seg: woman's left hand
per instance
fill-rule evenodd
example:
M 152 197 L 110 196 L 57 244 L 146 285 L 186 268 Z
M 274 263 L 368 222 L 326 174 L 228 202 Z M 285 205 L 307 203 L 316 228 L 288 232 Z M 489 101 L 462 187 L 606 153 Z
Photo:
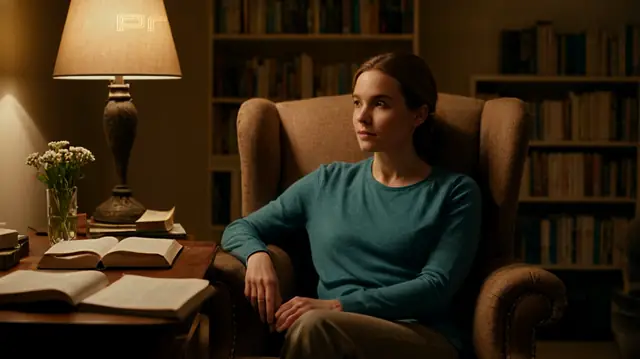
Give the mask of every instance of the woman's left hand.
M 325 300 L 302 297 L 295 297 L 280 306 L 275 315 L 276 321 L 276 331 L 281 332 L 287 329 L 303 314 L 311 310 L 327 310 L 342 311 L 341 303 L 337 300 Z

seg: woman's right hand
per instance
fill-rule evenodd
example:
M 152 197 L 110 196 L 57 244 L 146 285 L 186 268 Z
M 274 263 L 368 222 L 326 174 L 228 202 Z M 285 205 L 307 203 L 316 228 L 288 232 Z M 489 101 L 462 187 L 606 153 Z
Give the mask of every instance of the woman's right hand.
M 268 323 L 272 327 L 275 322 L 274 317 L 277 310 L 282 303 L 277 276 L 271 259 L 268 253 L 264 252 L 257 252 L 248 257 L 247 264 L 247 268 L 245 278 L 245 295 L 251 303 L 254 309 L 258 311 L 261 319 L 264 323 Z

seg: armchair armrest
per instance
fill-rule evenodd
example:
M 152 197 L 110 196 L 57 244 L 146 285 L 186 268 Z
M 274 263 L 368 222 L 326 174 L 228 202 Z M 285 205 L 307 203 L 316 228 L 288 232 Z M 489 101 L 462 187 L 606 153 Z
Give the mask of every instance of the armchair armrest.
M 227 252 L 221 251 L 216 255 L 211 273 L 210 281 L 217 290 L 211 300 L 206 312 L 210 319 L 209 340 L 212 358 L 219 359 L 240 356 L 259 356 L 266 346 L 268 329 L 260 320 L 259 316 L 244 295 L 244 285 L 246 268 L 241 261 Z M 289 256 L 277 246 L 269 245 L 268 249 L 274 265 L 279 280 L 281 295 L 285 298 L 289 297 L 293 291 L 293 268 Z
M 555 322 L 562 317 L 566 304 L 566 289 L 562 281 L 555 275 L 536 266 L 523 264 L 513 264 L 501 268 L 493 272 L 484 283 L 481 289 L 475 312 L 473 338 L 476 353 L 479 359 L 526 358 L 533 358 L 535 353 L 535 327 Z

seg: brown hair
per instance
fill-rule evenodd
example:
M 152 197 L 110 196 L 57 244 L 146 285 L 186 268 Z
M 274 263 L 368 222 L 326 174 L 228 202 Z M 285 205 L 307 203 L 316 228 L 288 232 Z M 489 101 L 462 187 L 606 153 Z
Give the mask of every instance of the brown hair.
M 354 76 L 352 85 L 353 89 L 359 76 L 364 72 L 372 70 L 378 70 L 394 78 L 400 85 L 400 90 L 405 100 L 406 107 L 412 110 L 416 110 L 425 104 L 428 108 L 428 115 L 424 122 L 415 129 L 413 136 L 413 145 L 418 155 L 426 162 L 432 152 L 434 138 L 433 132 L 438 93 L 434 77 L 427 63 L 419 56 L 409 53 L 398 53 L 394 52 L 381 54 L 370 58 L 359 67 Z

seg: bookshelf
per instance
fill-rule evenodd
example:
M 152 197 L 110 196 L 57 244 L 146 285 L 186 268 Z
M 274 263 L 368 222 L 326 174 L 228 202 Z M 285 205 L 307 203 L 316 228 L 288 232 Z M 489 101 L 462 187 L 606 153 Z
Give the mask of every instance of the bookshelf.
M 238 109 L 243 102 L 252 97 L 267 98 L 275 102 L 330 95 L 349 93 L 352 74 L 363 60 L 376 54 L 395 50 L 419 53 L 419 1 L 413 0 L 303 0 L 210 0 L 210 28 L 211 38 L 209 56 L 210 62 L 209 165 L 209 187 L 211 232 L 214 239 L 219 239 L 226 225 L 241 216 L 240 170 L 235 123 Z
M 486 99 L 496 97 L 511 96 L 520 98 L 527 102 L 529 111 L 535 120 L 520 191 L 520 211 L 527 221 L 532 220 L 540 223 L 519 223 L 523 226 L 534 225 L 536 238 L 528 238 L 524 235 L 521 243 L 516 244 L 517 256 L 522 260 L 551 269 L 624 269 L 624 236 L 628 220 L 635 216 L 638 209 L 637 190 L 639 183 L 637 173 L 640 148 L 638 142 L 638 122 L 640 86 L 640 77 L 541 76 L 531 75 L 482 75 L 471 79 L 472 96 Z M 558 231 L 551 233 L 553 227 Z M 557 250 L 555 255 L 549 252 Z
M 610 289 L 616 286 L 628 287 L 625 254 L 625 237 L 629 220 L 638 215 L 639 157 L 640 71 L 638 37 L 640 26 L 625 25 L 615 29 L 587 29 L 573 33 L 558 33 L 551 22 L 541 21 L 527 28 L 502 30 L 500 34 L 499 74 L 477 75 L 470 78 L 470 95 L 477 98 L 516 97 L 524 100 L 534 121 L 519 196 L 519 218 L 514 246 L 516 258 L 556 273 L 565 283 L 568 289 L 569 307 L 561 324 L 541 335 L 542 339 L 563 340 L 611 340 L 610 325 Z
M 640 149 L 638 142 L 638 122 L 640 86 L 640 77 L 618 78 L 546 76 L 493 75 L 472 77 L 472 96 L 485 99 L 508 96 L 518 97 L 527 102 L 534 124 L 520 190 L 518 234 L 515 239 L 515 256 L 522 261 L 537 265 L 558 275 L 567 285 L 570 306 L 561 324 L 547 331 L 540 330 L 540 338 L 547 340 L 569 340 L 578 341 L 611 340 L 609 290 L 616 286 L 628 287 L 625 256 L 625 238 L 628 222 L 638 214 L 637 190 L 639 185 L 638 164 Z M 600 98 L 581 95 L 598 92 L 611 94 Z M 609 111 L 599 111 L 603 106 Z M 581 107 L 590 111 L 580 111 Z

